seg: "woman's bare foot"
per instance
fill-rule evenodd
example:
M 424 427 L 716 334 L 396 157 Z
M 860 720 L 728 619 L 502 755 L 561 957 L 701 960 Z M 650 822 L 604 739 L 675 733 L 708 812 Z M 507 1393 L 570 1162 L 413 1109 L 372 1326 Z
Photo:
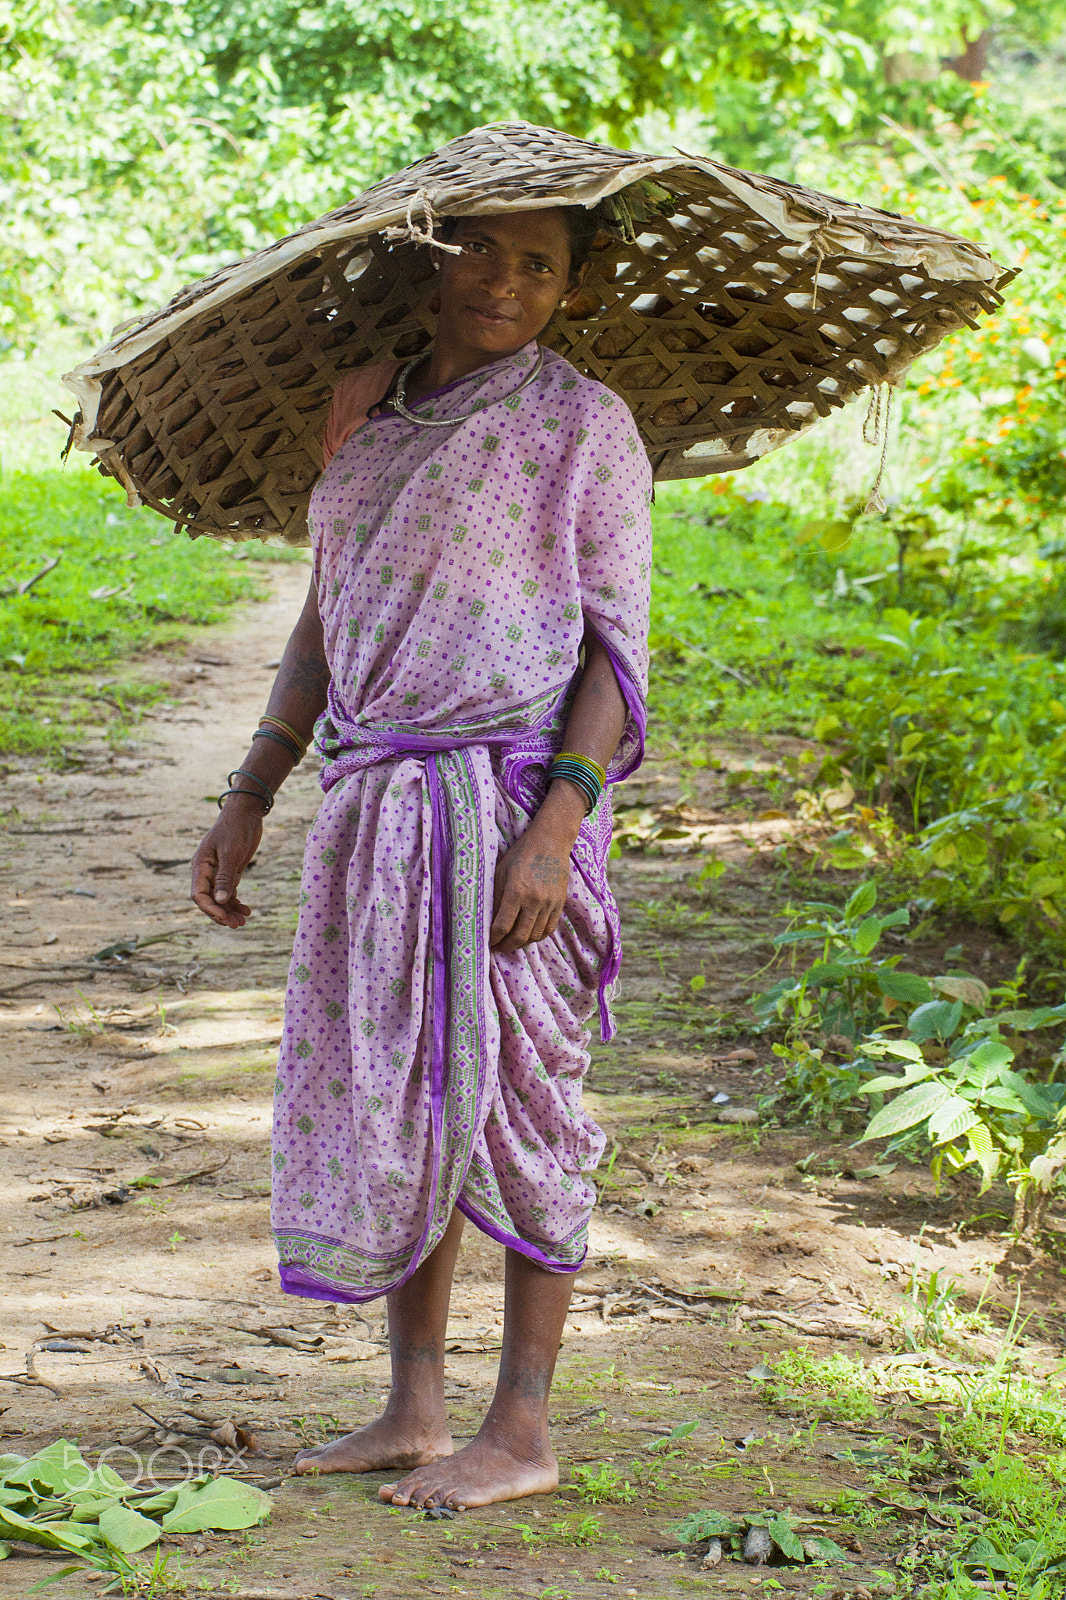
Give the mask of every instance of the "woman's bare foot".
M 379 1498 L 397 1506 L 412 1505 L 418 1507 L 445 1506 L 458 1510 L 555 1491 L 559 1482 L 558 1462 L 549 1445 L 537 1444 L 531 1449 L 518 1449 L 502 1430 L 483 1428 L 470 1444 L 446 1459 L 420 1466 L 399 1482 L 380 1487 Z
M 385 1415 L 360 1429 L 321 1446 L 299 1452 L 294 1460 L 294 1471 L 298 1474 L 347 1472 L 360 1473 L 399 1468 L 423 1468 L 442 1457 L 451 1456 L 453 1449 L 452 1439 L 446 1427 L 431 1428 L 407 1427 Z

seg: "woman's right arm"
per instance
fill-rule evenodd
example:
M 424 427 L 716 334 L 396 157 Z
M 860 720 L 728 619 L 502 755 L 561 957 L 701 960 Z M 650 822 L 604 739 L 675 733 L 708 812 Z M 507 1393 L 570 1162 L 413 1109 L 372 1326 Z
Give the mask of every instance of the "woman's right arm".
M 236 895 L 240 879 L 259 846 L 263 830 L 264 803 L 248 782 L 248 794 L 233 794 L 223 803 L 218 820 L 204 838 L 193 859 L 191 898 L 212 921 L 228 927 L 241 928 L 251 911 Z M 326 707 L 330 675 L 325 655 L 316 586 L 313 579 L 300 617 L 288 641 L 266 708 L 268 713 L 287 723 L 309 744 L 317 718 Z M 284 747 L 272 739 L 256 739 L 240 765 L 276 793 L 295 763 Z

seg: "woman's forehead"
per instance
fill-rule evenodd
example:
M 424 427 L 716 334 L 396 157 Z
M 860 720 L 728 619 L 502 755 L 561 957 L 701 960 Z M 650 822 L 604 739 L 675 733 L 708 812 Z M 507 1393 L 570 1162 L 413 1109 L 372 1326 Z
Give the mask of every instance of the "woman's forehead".
M 526 211 L 458 217 L 457 228 L 465 237 L 477 232 L 490 238 L 519 244 L 556 245 L 564 249 L 569 246 L 569 235 L 566 223 L 558 207 Z

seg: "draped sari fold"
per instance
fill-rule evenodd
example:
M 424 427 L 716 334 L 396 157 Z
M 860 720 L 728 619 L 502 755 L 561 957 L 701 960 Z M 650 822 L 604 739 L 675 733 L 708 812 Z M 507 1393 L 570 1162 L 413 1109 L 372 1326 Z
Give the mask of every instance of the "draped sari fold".
M 608 1002 L 620 959 L 618 916 L 605 871 L 612 823 L 607 791 L 583 826 L 572 856 L 571 888 L 560 926 L 549 939 L 508 956 L 488 951 L 495 861 L 525 830 L 544 796 L 548 764 L 560 745 L 589 630 L 609 649 L 630 715 L 608 779 L 632 772 L 642 756 L 647 658 L 650 469 L 625 405 L 548 352 L 535 381 L 513 394 L 537 352 L 534 344 L 430 397 L 433 416 L 461 418 L 452 429 L 430 430 L 391 415 L 356 429 L 331 459 L 312 496 L 310 518 L 331 691 L 316 733 L 325 797 L 308 839 L 275 1102 L 273 1223 L 286 1290 L 333 1301 L 365 1301 L 400 1286 L 437 1244 L 456 1205 L 489 1235 L 555 1271 L 574 1271 L 583 1259 L 602 1135 L 580 1104 L 590 1017 L 598 1010 L 603 1037 L 612 1032 Z

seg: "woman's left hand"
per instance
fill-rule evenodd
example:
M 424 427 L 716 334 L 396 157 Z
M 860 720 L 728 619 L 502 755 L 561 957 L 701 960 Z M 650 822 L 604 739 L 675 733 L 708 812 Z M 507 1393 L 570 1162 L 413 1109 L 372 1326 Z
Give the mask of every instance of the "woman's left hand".
M 495 873 L 493 919 L 489 934 L 490 950 L 509 953 L 549 937 L 556 929 L 567 898 L 570 873 L 570 851 L 575 836 L 568 828 L 554 825 L 542 812 L 535 817 L 529 828 L 498 860 Z

